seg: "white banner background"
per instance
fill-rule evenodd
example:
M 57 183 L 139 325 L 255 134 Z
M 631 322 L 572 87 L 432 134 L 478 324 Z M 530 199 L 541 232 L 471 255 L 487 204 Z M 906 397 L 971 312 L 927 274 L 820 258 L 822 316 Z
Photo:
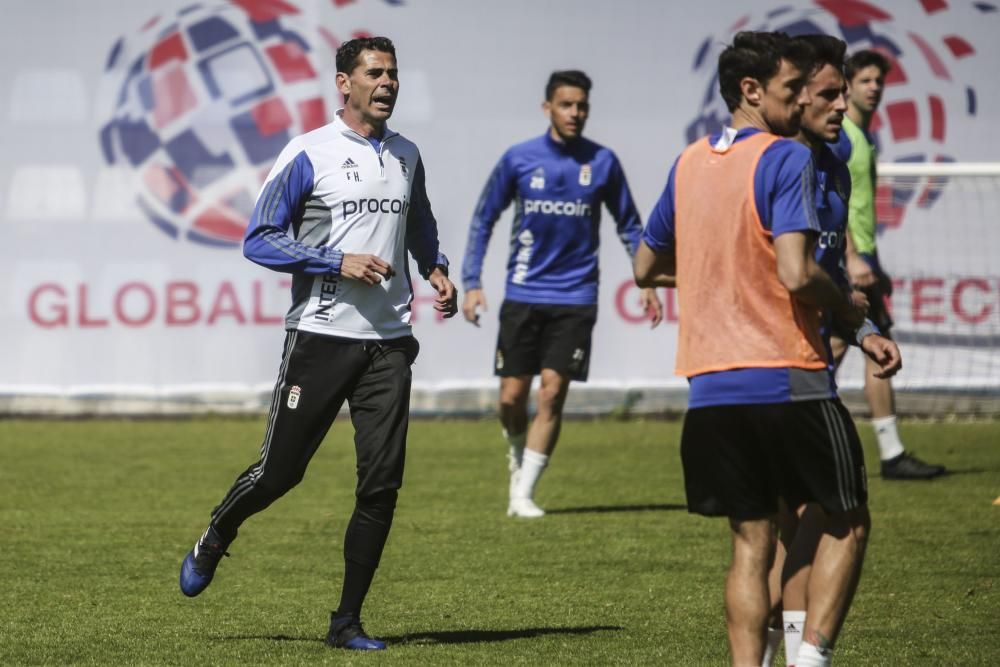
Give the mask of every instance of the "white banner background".
M 0 104 L 0 225 L 5 240 L 0 250 L 6 278 L 0 287 L 1 364 L 0 392 L 8 409 L 25 409 L 20 397 L 68 397 L 82 399 L 201 397 L 255 407 L 270 388 L 280 356 L 288 277 L 249 264 L 235 247 L 221 248 L 167 236 L 135 203 L 140 182 L 126 162 L 108 166 L 101 151 L 100 130 L 113 117 L 124 74 L 104 69 L 119 38 L 133 49 L 173 22 L 190 1 L 9 1 L 1 30 L 0 89 L 6 92 Z M 683 3 L 624 1 L 505 2 L 289 0 L 285 3 L 246 0 L 244 7 L 296 6 L 300 13 L 279 19 L 309 42 L 319 79 L 309 83 L 335 108 L 330 38 L 344 40 L 358 31 L 391 36 L 398 47 L 402 93 L 391 125 L 419 144 L 427 168 L 429 192 L 457 283 L 470 214 L 491 167 L 509 145 L 545 131 L 541 105 L 545 80 L 553 69 L 580 68 L 595 80 L 587 135 L 617 151 L 644 218 L 661 192 L 671 162 L 687 142 L 686 130 L 703 112 L 715 59 L 694 67 L 701 45 L 728 42 L 733 26 L 780 28 L 804 19 L 833 32 L 841 29 L 820 3 L 764 1 Z M 999 385 L 1000 282 L 996 180 L 970 189 L 953 180 L 933 207 L 907 206 L 902 223 L 887 229 L 879 241 L 884 264 L 900 282 L 894 304 L 899 333 L 949 337 L 943 347 L 911 335 L 899 387 Z M 907 81 L 888 87 L 883 110 L 898 101 L 899 117 L 888 118 L 879 133 L 884 161 L 913 156 L 996 162 L 998 144 L 990 140 L 1000 120 L 999 42 L 1000 13 L 979 11 L 971 3 L 899 1 L 878 3 L 877 19 L 859 23 L 897 44 Z M 677 316 L 653 332 L 639 315 L 628 262 L 605 211 L 600 316 L 595 333 L 590 388 L 684 387 L 672 374 Z M 426 285 L 418 285 L 414 328 L 423 348 L 415 370 L 417 388 L 435 391 L 489 387 L 510 217 L 510 212 L 496 226 L 484 273 L 489 310 L 480 328 L 434 317 Z M 856 356 L 843 378 L 856 385 L 860 373 Z M 240 18 L 242 10 L 230 8 L 219 15 Z M 942 61 L 936 67 L 923 45 Z M 768 19 L 779 6 L 792 9 Z

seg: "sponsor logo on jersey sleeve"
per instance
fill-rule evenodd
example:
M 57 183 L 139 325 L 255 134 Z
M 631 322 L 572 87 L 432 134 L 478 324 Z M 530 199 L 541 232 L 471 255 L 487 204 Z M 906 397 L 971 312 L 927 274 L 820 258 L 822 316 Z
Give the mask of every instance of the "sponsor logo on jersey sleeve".
M 520 246 L 516 254 L 514 271 L 511 280 L 514 284 L 524 284 L 527 278 L 533 251 L 532 247 L 534 242 L 533 235 L 530 230 L 525 229 L 517 237 Z

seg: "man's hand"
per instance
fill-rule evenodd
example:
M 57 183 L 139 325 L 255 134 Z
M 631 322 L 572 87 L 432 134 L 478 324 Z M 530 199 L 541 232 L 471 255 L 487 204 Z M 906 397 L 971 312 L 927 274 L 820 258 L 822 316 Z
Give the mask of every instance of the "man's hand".
M 439 268 L 435 268 L 428 278 L 429 282 L 438 294 L 435 300 L 434 309 L 443 314 L 445 318 L 451 318 L 456 314 L 458 309 L 457 302 L 457 290 L 446 274 Z
M 849 278 L 852 285 L 862 288 L 869 287 L 875 283 L 877 279 L 871 267 L 861 256 L 856 253 L 848 253 L 846 257 L 846 266 Z
M 853 290 L 841 305 L 834 313 L 835 319 L 845 328 L 853 331 L 858 329 L 864 322 L 869 306 L 868 300 L 864 293 L 858 290 Z
M 345 253 L 342 259 L 340 276 L 357 280 L 368 285 L 374 285 L 380 283 L 383 278 L 387 279 L 393 276 L 394 272 L 390 264 L 375 255 L 365 254 L 351 254 Z
M 652 323 L 650 328 L 655 328 L 663 319 L 663 308 L 654 288 L 643 288 L 640 293 L 640 303 L 645 313 L 649 315 Z
M 878 334 L 870 334 L 861 341 L 861 347 L 865 354 L 877 364 L 880 370 L 874 373 L 875 377 L 885 379 L 894 376 L 902 367 L 902 361 L 900 352 L 895 342 Z
M 862 290 L 852 289 L 852 290 L 848 297 L 852 307 L 856 309 L 863 309 L 866 314 L 871 306 L 867 296 Z
M 484 312 L 487 311 L 487 303 L 481 288 L 471 289 L 466 291 L 462 308 L 464 316 L 467 321 L 478 327 L 480 316 L 477 310 L 480 306 Z

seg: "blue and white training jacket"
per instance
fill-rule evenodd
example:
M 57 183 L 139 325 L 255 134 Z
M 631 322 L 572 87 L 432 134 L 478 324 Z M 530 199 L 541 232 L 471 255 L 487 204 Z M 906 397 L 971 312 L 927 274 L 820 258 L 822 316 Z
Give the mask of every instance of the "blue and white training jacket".
M 406 250 L 416 259 L 419 271 L 426 278 L 437 264 L 447 268 L 448 261 L 439 251 L 437 227 L 426 193 L 423 167 L 417 146 L 401 135 L 386 129 L 381 141 L 363 137 L 346 126 L 339 110 L 336 119 L 327 125 L 293 139 L 280 154 L 261 191 L 244 237 L 244 255 L 254 262 L 271 269 L 292 274 L 292 304 L 286 316 L 286 328 L 355 339 L 392 339 L 410 334 L 410 304 L 413 297 Z M 390 263 L 396 275 L 373 286 L 339 276 L 344 253 L 372 254 Z
M 507 268 L 506 298 L 513 301 L 548 304 L 588 305 L 597 303 L 599 270 L 598 261 L 600 209 L 602 203 L 607 206 L 617 224 L 618 235 L 631 256 L 635 253 L 642 230 L 641 222 L 620 163 L 612 151 L 582 137 L 566 145 L 557 141 L 547 132 L 542 136 L 516 145 L 507 150 L 494 169 L 481 195 L 472 219 L 463 265 L 462 276 L 464 290 L 481 288 L 482 265 L 494 224 L 513 199 L 516 207 L 510 237 L 510 250 Z

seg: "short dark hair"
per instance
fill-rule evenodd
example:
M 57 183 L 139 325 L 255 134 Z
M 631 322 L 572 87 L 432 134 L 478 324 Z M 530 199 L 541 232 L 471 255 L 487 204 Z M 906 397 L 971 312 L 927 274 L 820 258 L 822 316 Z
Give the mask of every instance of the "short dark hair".
M 813 54 L 813 60 L 811 73 L 815 73 L 826 65 L 831 65 L 843 74 L 845 65 L 846 43 L 842 40 L 826 34 L 809 34 L 796 37 L 796 39 L 802 40 L 812 48 Z
M 760 82 L 762 86 L 766 86 L 769 80 L 779 72 L 782 60 L 787 60 L 807 75 L 811 71 L 813 57 L 812 48 L 804 41 L 792 39 L 784 32 L 742 31 L 735 35 L 732 45 L 726 47 L 718 57 L 718 71 L 720 92 L 730 112 L 734 111 L 739 107 L 742 97 L 740 82 L 744 77 L 751 77 Z
M 845 75 L 850 82 L 853 79 L 856 73 L 862 69 L 873 65 L 878 67 L 883 77 L 891 70 L 891 62 L 882 54 L 873 50 L 862 50 L 854 53 L 846 60 L 845 67 Z
M 350 74 L 357 65 L 361 51 L 368 50 L 378 51 L 391 54 L 395 59 L 396 55 L 394 44 L 388 37 L 365 37 L 350 40 L 341 44 L 336 53 L 336 67 L 338 72 Z
M 562 71 L 556 71 L 551 74 L 545 89 L 545 100 L 551 101 L 556 89 L 562 86 L 569 86 L 579 88 L 589 95 L 592 84 L 591 80 L 583 71 L 577 70 L 564 70 Z

